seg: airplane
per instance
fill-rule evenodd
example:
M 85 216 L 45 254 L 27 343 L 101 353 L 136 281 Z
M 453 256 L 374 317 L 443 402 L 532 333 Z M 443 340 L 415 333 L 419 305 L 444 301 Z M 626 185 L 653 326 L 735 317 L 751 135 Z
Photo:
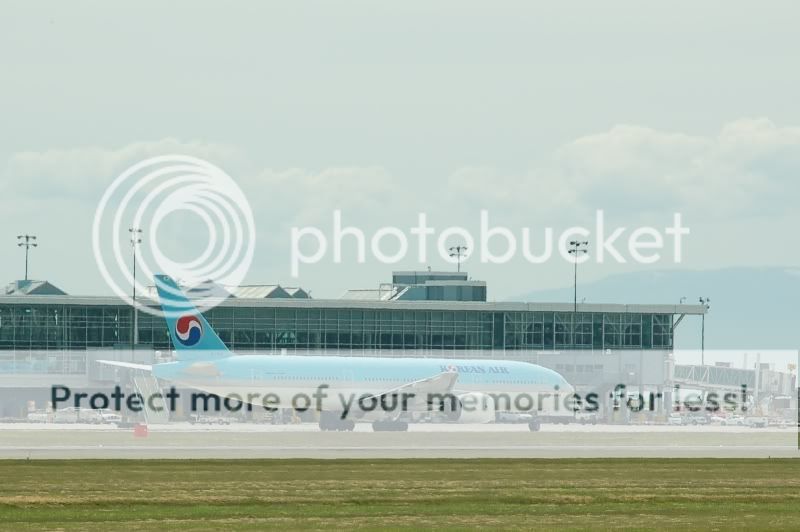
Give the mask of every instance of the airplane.
M 556 371 L 526 362 L 488 359 L 417 358 L 393 358 L 372 356 L 286 355 L 244 354 L 231 353 L 203 316 L 168 275 L 156 274 L 154 280 L 177 360 L 149 365 L 105 360 L 97 361 L 103 364 L 148 372 L 160 380 L 273 411 L 279 408 L 293 408 L 299 411 L 311 409 L 318 412 L 320 430 L 354 430 L 356 420 L 371 421 L 374 431 L 404 431 L 408 429 L 408 419 L 413 413 L 440 412 L 450 421 L 468 423 L 489 423 L 495 420 L 496 411 L 512 411 L 533 414 L 528 424 L 531 431 L 539 431 L 542 417 L 550 415 L 569 416 L 575 413 L 569 402 L 575 393 L 573 387 Z

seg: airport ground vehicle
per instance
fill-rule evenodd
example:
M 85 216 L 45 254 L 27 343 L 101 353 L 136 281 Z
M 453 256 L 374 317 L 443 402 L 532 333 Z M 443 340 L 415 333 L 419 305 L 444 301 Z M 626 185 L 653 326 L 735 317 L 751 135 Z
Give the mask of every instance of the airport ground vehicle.
M 53 422 L 54 423 L 88 423 L 92 424 L 115 423 L 120 423 L 122 420 L 120 414 L 110 409 L 95 409 L 75 407 L 65 407 L 54 412 L 46 410 L 39 410 L 31 412 L 27 415 L 28 422 L 41 423 Z
M 721 423 L 724 426 L 742 426 L 746 425 L 745 420 L 742 416 L 737 416 L 733 415 L 735 416 L 730 416 L 724 419 Z
M 678 413 L 673 413 L 668 416 L 667 421 L 667 425 L 674 425 L 681 426 L 685 424 L 684 419 L 682 415 Z
M 28 413 L 27 417 L 27 421 L 33 423 L 45 423 L 49 420 L 49 415 L 47 411 L 43 410 L 36 410 L 36 411 Z
M 746 425 L 752 428 L 766 428 L 769 424 L 769 420 L 765 417 L 755 416 L 753 417 L 749 417 L 745 419 Z
M 98 424 L 103 422 L 103 418 L 101 414 L 96 410 L 87 408 L 77 408 L 77 422 L 84 423 Z
M 538 415 L 534 416 L 534 420 L 536 420 L 540 423 L 555 424 L 560 424 L 567 425 L 576 421 L 576 417 L 573 415 L 566 416 L 562 415 Z
M 122 421 L 121 416 L 117 413 L 108 408 L 102 409 L 81 408 L 77 408 L 77 422 L 82 423 L 100 424 L 107 423 L 118 423 Z
M 520 423 L 528 423 L 532 421 L 534 417 L 533 415 L 527 413 L 515 412 L 496 412 L 495 419 L 495 423 L 509 423 L 513 424 Z
M 190 417 L 189 422 L 192 424 L 224 425 L 230 425 L 232 421 L 231 417 L 221 416 L 214 416 L 198 414 L 195 414 Z
M 77 423 L 79 420 L 79 409 L 75 407 L 66 407 L 61 409 L 56 410 L 53 416 L 53 423 Z
M 100 422 L 105 423 L 120 423 L 122 420 L 121 416 L 116 412 L 110 409 L 98 409 L 96 411 L 100 418 Z
M 704 414 L 691 413 L 684 416 L 686 424 L 695 425 L 706 425 L 710 424 L 710 418 Z

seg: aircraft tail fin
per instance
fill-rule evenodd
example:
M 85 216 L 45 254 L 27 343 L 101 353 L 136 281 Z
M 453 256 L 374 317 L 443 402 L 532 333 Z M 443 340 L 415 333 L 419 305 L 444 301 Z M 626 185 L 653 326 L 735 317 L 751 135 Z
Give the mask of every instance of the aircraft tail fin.
M 231 353 L 203 316 L 178 286 L 173 279 L 166 275 L 156 274 L 154 278 L 162 309 L 173 346 L 180 360 L 209 360 L 231 356 Z

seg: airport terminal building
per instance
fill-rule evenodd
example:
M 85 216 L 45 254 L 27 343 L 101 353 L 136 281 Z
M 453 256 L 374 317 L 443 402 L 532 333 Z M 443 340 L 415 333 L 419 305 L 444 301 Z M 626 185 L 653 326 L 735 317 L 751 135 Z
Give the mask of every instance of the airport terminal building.
M 378 350 L 390 357 L 395 350 L 451 351 L 474 350 L 522 351 L 535 350 L 583 350 L 600 351 L 624 349 L 664 350 L 672 347 L 674 316 L 703 312 L 699 307 L 683 305 L 613 305 L 579 304 L 577 314 L 568 303 L 503 303 L 417 300 L 413 301 L 282 299 L 249 299 L 231 298 L 206 313 L 206 318 L 229 348 L 239 351 L 345 351 Z M 15 352 L 77 350 L 126 347 L 131 344 L 133 325 L 132 309 L 115 297 L 40 296 L 0 297 L 0 350 Z M 139 312 L 137 344 L 159 350 L 171 350 L 170 340 L 163 319 Z
M 204 315 L 230 349 L 238 351 L 361 354 L 364 350 L 394 357 L 398 352 L 437 352 L 437 356 L 469 357 L 471 351 L 495 351 L 518 357 L 534 351 L 587 351 L 601 353 L 618 350 L 662 351 L 671 349 L 676 316 L 703 313 L 699 305 L 621 305 L 579 304 L 577 314 L 570 303 L 487 303 L 485 282 L 467 280 L 467 275 L 436 272 L 396 272 L 391 283 L 374 290 L 351 290 L 338 300 L 312 300 L 304 290 L 268 285 L 230 289 L 224 301 Z M 70 372 L 85 369 L 60 366 L 55 353 L 63 350 L 131 349 L 134 328 L 132 307 L 113 297 L 84 297 L 41 291 L 30 294 L 10 294 L 0 297 L 0 351 L 0 362 L 7 370 L 20 371 L 28 364 L 33 371 L 47 360 L 47 371 Z M 163 319 L 139 311 L 135 343 L 139 349 L 169 352 L 172 345 Z M 154 308 L 158 303 L 151 296 L 139 299 Z M 42 352 L 42 360 L 29 358 L 32 352 Z M 187 291 L 207 290 L 207 286 Z

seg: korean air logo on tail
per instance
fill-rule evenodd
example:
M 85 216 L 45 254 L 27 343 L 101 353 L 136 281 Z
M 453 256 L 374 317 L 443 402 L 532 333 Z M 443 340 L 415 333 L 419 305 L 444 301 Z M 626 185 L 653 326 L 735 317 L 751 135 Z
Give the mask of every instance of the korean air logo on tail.
M 190 347 L 195 345 L 199 342 L 203 335 L 203 329 L 202 325 L 197 317 L 192 315 L 183 315 L 176 321 L 175 330 L 176 336 L 178 340 L 183 346 Z

